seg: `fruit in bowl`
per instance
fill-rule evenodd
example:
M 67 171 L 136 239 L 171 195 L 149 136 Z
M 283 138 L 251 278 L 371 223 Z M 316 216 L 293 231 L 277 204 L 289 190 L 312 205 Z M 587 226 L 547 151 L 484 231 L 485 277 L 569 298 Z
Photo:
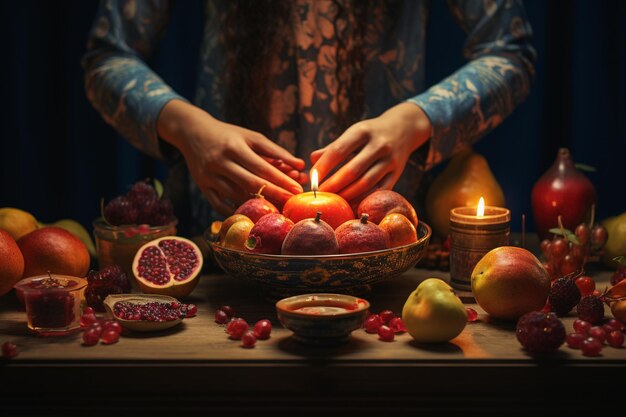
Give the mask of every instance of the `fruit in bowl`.
M 133 184 L 128 193 L 114 198 L 103 207 L 102 216 L 93 222 L 99 268 L 103 268 L 112 265 L 119 265 L 128 277 L 133 277 L 132 268 L 132 263 L 137 250 L 147 242 L 165 236 L 175 235 L 177 220 L 174 215 L 171 201 L 162 195 L 161 191 L 162 187 L 156 179 L 152 185 L 147 179 Z M 132 284 L 135 289 L 139 289 L 138 284 L 132 279 Z

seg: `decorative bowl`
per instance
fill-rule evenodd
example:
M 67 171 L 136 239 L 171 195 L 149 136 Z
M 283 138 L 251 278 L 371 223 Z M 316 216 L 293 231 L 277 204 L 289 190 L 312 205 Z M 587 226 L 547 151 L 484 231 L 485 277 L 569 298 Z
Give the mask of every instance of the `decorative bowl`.
M 324 346 L 340 344 L 347 342 L 352 331 L 361 328 L 366 318 L 370 305 L 367 300 L 343 294 L 319 293 L 315 294 L 304 294 L 282 299 L 275 304 L 279 320 L 284 327 L 292 331 L 294 339 L 300 342 L 312 345 Z
M 176 302 L 180 303 L 176 298 L 164 295 L 146 294 L 110 294 L 105 299 L 103 303 L 108 313 L 120 323 L 120 325 L 130 330 L 142 332 L 148 332 L 164 330 L 175 326 L 182 322 L 182 316 L 174 320 L 163 321 L 133 320 L 122 319 L 114 314 L 114 307 L 117 302 L 128 302 L 136 304 L 145 304 L 153 302 L 168 303 Z
M 274 300 L 299 294 L 314 293 L 338 293 L 355 295 L 364 294 L 371 290 L 372 285 L 395 278 L 416 265 L 423 255 L 430 239 L 431 229 L 426 223 L 420 222 L 417 227 L 418 241 L 411 244 L 384 250 L 349 254 L 299 256 L 258 254 L 225 248 L 216 243 L 214 234 L 208 228 L 204 236 L 211 249 L 216 262 L 225 272 L 234 277 L 251 280 L 259 284 L 267 293 L 267 297 Z

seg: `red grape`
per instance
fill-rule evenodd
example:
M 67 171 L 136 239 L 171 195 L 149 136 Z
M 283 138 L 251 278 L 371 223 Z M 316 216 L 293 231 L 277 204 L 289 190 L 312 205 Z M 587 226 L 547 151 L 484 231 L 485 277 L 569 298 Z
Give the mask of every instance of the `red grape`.
M 395 336 L 394 332 L 391 328 L 386 325 L 383 325 L 379 327 L 378 332 L 379 338 L 380 340 L 389 342 L 394 340 Z
M 595 281 L 591 277 L 587 276 L 582 276 L 577 278 L 575 282 L 581 294 L 581 297 L 592 294 L 595 289 Z
M 589 226 L 585 223 L 580 223 L 576 228 L 574 232 L 581 246 L 587 245 L 589 241 L 590 235 L 590 230 Z
M 624 342 L 624 335 L 621 331 L 617 330 L 614 330 L 607 335 L 607 342 L 611 347 L 618 348 L 622 347 L 622 346 Z
M 550 248 L 551 255 L 551 259 L 555 261 L 561 260 L 569 251 L 569 244 L 564 238 L 558 237 L 552 241 Z
M 584 335 L 580 333 L 571 333 L 567 335 L 566 340 L 568 346 L 575 349 L 579 349 L 585 339 L 585 335 Z
M 581 349 L 584 356 L 598 356 L 603 348 L 603 343 L 598 340 L 592 337 L 588 337 L 582 342 Z

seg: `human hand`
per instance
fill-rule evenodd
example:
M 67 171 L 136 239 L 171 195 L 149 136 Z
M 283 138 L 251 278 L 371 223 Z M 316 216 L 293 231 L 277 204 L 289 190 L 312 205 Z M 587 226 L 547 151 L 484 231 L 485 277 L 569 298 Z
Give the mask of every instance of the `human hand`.
M 232 214 L 235 208 L 247 200 L 265 184 L 264 195 L 269 201 L 280 206 L 295 193 L 302 193 L 302 188 L 294 178 L 305 165 L 304 161 L 296 157 L 261 134 L 241 127 L 219 121 L 197 107 L 180 100 L 172 100 L 163 109 L 158 121 L 158 132 L 161 137 L 178 148 L 184 157 L 191 175 L 210 203 L 219 213 L 226 216 Z
M 344 164 L 338 170 L 320 184 L 319 190 L 339 194 L 351 203 L 355 204 L 375 189 L 391 189 L 396 183 L 404 169 L 410 155 L 430 137 L 432 128 L 429 119 L 420 107 L 412 103 L 401 103 L 391 108 L 378 117 L 358 122 L 351 126 L 338 138 L 327 146 L 312 153 L 311 160 L 318 172 L 320 180 L 325 178 L 334 167 Z

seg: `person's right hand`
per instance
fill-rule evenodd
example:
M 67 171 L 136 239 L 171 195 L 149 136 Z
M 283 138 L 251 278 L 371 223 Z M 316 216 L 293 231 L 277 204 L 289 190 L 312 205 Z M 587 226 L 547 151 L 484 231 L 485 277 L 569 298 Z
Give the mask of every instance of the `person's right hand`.
M 302 187 L 294 178 L 299 178 L 299 172 L 305 167 L 305 162 L 259 133 L 217 120 L 201 109 L 181 100 L 171 100 L 162 110 L 157 123 L 158 134 L 166 141 L 175 146 L 183 154 L 191 175 L 210 203 L 221 214 L 227 216 L 233 213 L 235 208 L 247 200 L 265 184 L 264 195 L 268 200 L 280 207 L 294 194 L 302 192 Z

